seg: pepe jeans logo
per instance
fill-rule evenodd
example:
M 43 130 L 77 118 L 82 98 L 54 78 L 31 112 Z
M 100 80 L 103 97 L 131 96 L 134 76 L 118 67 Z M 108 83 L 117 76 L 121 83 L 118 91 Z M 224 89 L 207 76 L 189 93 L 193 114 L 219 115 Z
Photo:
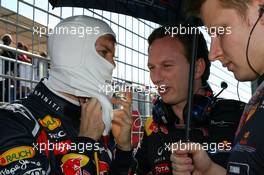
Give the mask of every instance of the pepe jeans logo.
M 27 146 L 23 146 L 19 147 L 16 147 L 9 150 L 3 153 L 0 157 L 0 165 L 3 166 L 4 166 L 16 161 L 25 159 L 34 157 L 35 155 L 35 149 L 34 151 L 33 147 Z

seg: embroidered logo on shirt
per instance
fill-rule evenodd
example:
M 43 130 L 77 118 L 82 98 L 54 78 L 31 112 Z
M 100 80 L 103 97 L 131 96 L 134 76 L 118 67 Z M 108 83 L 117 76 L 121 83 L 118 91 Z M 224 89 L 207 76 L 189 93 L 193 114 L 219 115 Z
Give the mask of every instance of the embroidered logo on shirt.
M 156 175 L 157 174 L 169 173 L 170 169 L 169 171 L 169 164 L 167 163 L 162 163 L 164 164 L 159 164 L 155 166 Z
M 100 173 L 108 172 L 109 168 L 109 166 L 106 162 L 102 161 L 99 161 L 99 169 Z
M 244 133 L 243 137 L 240 141 L 239 143 L 242 145 L 246 145 L 248 141 L 249 135 L 250 137 L 250 132 L 249 131 L 245 133 Z
M 47 128 L 52 131 L 53 130 L 57 128 L 61 125 L 61 121 L 59 119 L 51 117 L 50 115 L 46 115 L 42 120 L 40 119 L 39 121 L 42 126 Z
M 35 149 L 34 151 L 33 147 L 27 146 L 19 146 L 21 147 L 16 147 L 9 150 L 3 153 L 0 157 L 0 165 L 3 166 L 7 165 L 13 162 L 20 160 L 31 158 L 35 156 Z
M 65 172 L 65 175 L 80 175 L 81 173 L 81 167 L 85 166 L 89 161 L 89 158 L 86 156 L 81 154 L 71 153 L 69 154 L 67 154 L 62 157 L 62 163 L 61 167 L 64 174 Z
M 168 134 L 168 130 L 165 126 L 161 125 L 160 128 L 161 132 L 167 135 Z
M 145 123 L 145 129 L 147 136 L 151 135 L 153 133 L 151 132 L 157 133 L 158 132 L 158 128 L 156 124 L 155 123 L 152 118 L 148 118 L 146 122 Z

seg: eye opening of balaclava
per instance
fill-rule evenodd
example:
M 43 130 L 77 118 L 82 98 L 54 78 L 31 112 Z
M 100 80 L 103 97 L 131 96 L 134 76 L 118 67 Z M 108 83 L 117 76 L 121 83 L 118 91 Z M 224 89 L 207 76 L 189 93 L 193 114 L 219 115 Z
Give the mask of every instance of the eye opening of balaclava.
M 111 127 L 112 107 L 109 97 L 105 92 L 99 91 L 104 87 L 111 86 L 112 76 L 114 65 L 101 56 L 96 50 L 95 45 L 97 39 L 101 36 L 108 34 L 112 35 L 115 39 L 115 35 L 114 33 L 107 23 L 101 20 L 91 17 L 80 15 L 82 16 L 73 16 L 65 19 L 58 24 L 54 29 L 54 33 L 49 36 L 48 43 L 48 49 L 51 60 L 51 67 L 49 77 L 45 82 L 46 86 L 56 91 L 65 93 L 79 97 L 93 97 L 98 99 L 102 106 L 103 119 L 105 126 L 105 130 L 103 135 L 107 135 Z
M 114 60 L 115 54 L 116 40 L 114 36 L 110 34 L 106 34 L 97 38 L 96 43 L 95 41 L 95 46 L 94 46 L 97 52 L 98 57 L 102 57 L 101 58 L 106 60 L 116 67 L 115 61 Z M 106 52 L 107 55 L 104 55 L 103 51 Z M 110 56 L 109 54 L 114 54 Z

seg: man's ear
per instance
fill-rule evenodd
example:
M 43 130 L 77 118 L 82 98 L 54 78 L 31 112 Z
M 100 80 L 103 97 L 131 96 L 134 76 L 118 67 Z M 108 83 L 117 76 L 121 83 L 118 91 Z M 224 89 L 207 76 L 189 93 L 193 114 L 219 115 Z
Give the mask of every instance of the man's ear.
M 203 58 L 199 58 L 196 60 L 195 67 L 195 80 L 203 78 L 202 77 L 202 76 L 204 73 L 206 65 L 204 60 Z
M 264 0 L 255 0 L 255 4 L 257 5 L 258 9 L 258 13 L 261 13 L 262 10 L 262 16 L 259 22 L 260 22 L 261 25 L 264 25 L 264 13 L 263 15 L 264 11 Z
M 258 10 L 260 10 L 259 13 L 261 13 L 260 11 L 262 11 L 262 18 L 261 16 L 260 23 L 262 25 L 264 25 L 264 1 L 262 5 L 261 3 L 260 9 Z

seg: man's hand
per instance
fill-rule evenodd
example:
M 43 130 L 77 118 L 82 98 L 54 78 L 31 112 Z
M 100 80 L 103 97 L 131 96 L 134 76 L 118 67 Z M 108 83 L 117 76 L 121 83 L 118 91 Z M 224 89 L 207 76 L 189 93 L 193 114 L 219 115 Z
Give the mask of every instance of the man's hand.
M 206 152 L 202 149 L 202 145 L 201 145 L 197 143 L 190 143 L 192 142 L 184 143 L 178 142 L 177 144 L 173 145 L 172 152 L 170 159 L 172 162 L 173 175 L 191 175 L 192 172 L 192 175 L 211 175 L 209 174 L 216 175 L 223 175 L 226 173 L 225 169 L 217 165 L 211 161 Z M 189 157 L 188 154 L 192 154 L 192 158 Z M 180 144 L 185 144 L 185 146 L 180 146 Z
M 113 135 L 118 146 L 121 150 L 125 151 L 129 151 L 132 149 L 131 142 L 131 132 L 132 122 L 131 111 L 132 97 L 132 93 L 130 92 L 126 92 L 125 94 L 125 98 L 123 99 L 118 99 L 114 98 L 112 99 L 112 103 L 121 106 L 121 109 L 118 109 L 113 111 L 112 130 Z
M 93 98 L 89 101 L 84 102 L 80 102 L 81 104 L 81 118 L 80 127 L 79 136 L 84 137 L 88 137 L 93 139 L 96 141 L 98 141 L 101 137 L 105 127 L 102 118 L 101 104 L 100 103 L 96 98 Z

